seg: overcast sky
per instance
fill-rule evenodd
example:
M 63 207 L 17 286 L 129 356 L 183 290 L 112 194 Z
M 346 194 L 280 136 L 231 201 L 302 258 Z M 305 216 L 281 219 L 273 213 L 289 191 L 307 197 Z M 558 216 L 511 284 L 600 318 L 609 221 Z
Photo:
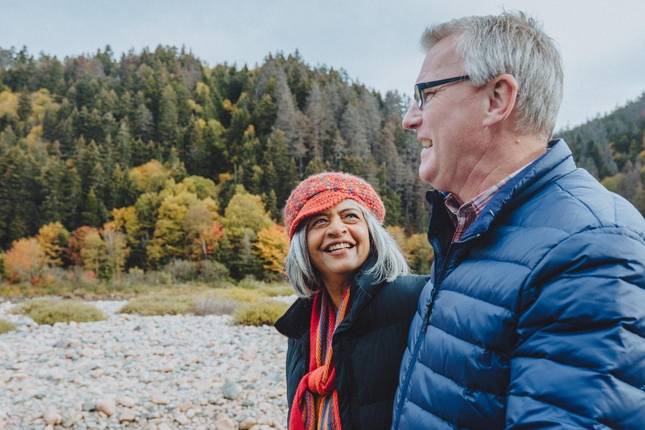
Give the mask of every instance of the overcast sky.
M 164 44 L 184 46 L 210 65 L 224 62 L 256 66 L 270 52 L 294 52 L 297 48 L 307 63 L 345 69 L 350 77 L 382 92 L 392 89 L 410 93 L 423 58 L 418 38 L 427 25 L 466 15 L 497 14 L 505 8 L 528 11 L 542 22 L 547 33 L 555 39 L 564 58 L 565 74 L 565 91 L 558 127 L 576 125 L 636 98 L 645 90 L 645 0 L 396 0 L 204 0 L 192 1 L 96 0 L 0 1 L 0 48 L 27 46 L 34 55 L 41 51 L 61 57 L 90 52 L 109 44 L 116 53 Z

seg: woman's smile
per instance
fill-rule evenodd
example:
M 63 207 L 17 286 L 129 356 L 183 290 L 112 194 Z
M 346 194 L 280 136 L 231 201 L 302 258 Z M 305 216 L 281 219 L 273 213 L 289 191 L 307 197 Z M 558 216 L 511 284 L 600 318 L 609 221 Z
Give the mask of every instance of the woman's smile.
M 307 245 L 312 264 L 326 281 L 343 283 L 350 279 L 366 260 L 370 250 L 369 230 L 360 206 L 352 200 L 345 200 L 336 206 L 310 218 L 307 224 Z

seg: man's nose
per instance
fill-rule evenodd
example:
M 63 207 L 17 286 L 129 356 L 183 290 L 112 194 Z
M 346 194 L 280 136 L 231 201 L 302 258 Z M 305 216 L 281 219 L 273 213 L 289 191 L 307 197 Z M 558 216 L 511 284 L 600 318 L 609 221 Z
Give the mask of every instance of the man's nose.
M 420 125 L 422 117 L 421 112 L 415 103 L 411 103 L 403 118 L 402 122 L 402 126 L 404 129 L 413 130 L 417 128 Z

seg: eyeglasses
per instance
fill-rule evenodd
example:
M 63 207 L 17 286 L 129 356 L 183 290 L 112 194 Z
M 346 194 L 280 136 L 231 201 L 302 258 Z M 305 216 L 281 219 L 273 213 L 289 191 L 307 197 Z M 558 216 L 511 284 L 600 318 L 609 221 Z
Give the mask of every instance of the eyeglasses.
M 422 110 L 424 105 L 426 102 L 427 95 L 426 91 L 430 88 L 436 87 L 440 85 L 452 83 L 456 83 L 469 80 L 471 78 L 467 75 L 461 76 L 426 82 L 416 83 L 414 91 L 414 98 L 416 102 L 418 109 Z

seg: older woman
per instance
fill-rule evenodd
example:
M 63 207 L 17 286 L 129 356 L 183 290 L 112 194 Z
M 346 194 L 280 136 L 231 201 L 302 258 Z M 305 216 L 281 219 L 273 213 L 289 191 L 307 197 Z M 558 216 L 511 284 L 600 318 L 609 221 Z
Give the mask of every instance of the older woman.
M 415 311 L 419 294 L 428 278 L 419 276 L 403 276 L 408 273 L 407 264 L 396 243 L 382 226 L 385 210 L 381 200 L 373 188 L 362 179 L 345 173 L 330 172 L 312 176 L 304 180 L 292 191 L 285 208 L 284 217 L 290 240 L 286 268 L 289 281 L 300 297 L 276 323 L 276 329 L 289 338 L 286 367 L 290 430 L 311 429 L 390 429 L 393 399 L 397 383 L 400 364 L 411 320 Z

